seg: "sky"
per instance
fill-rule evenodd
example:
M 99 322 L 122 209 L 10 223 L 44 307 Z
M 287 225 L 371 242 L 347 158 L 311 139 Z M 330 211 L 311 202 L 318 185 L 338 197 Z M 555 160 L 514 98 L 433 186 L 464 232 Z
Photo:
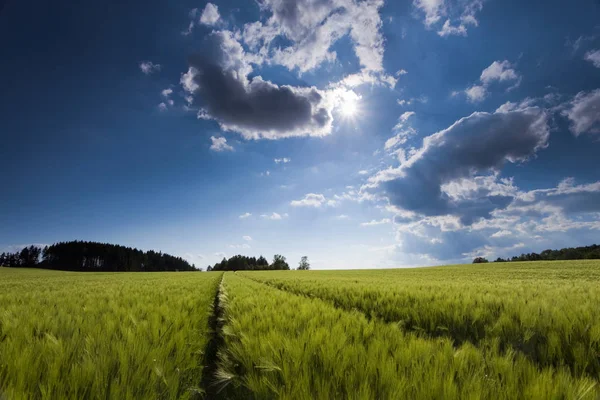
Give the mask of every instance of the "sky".
M 0 3 L 0 182 L 0 250 L 13 251 L 25 245 L 74 240 L 108 242 L 178 255 L 203 268 L 231 255 L 285 255 L 292 267 L 306 254 L 313 269 L 386 268 L 469 262 L 476 256 L 492 258 L 600 242 L 600 0 L 557 1 L 477 0 L 313 0 L 115 1 L 93 2 L 6 0 Z

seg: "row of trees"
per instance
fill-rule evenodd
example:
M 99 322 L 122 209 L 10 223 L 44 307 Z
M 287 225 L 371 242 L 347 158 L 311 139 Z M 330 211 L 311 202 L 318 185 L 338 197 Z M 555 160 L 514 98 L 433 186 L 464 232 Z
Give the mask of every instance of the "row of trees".
M 213 266 L 208 266 L 207 271 L 234 271 L 257 270 L 290 270 L 290 267 L 285 257 L 276 253 L 271 264 L 261 255 L 259 258 L 236 255 L 228 259 L 224 258 L 221 262 L 216 264 Z M 303 256 L 298 266 L 298 270 L 310 270 L 310 265 L 306 256 Z
M 117 271 L 197 271 L 194 265 L 181 258 L 164 253 L 152 251 L 145 252 L 135 248 L 103 243 L 79 241 L 57 243 L 43 248 L 32 246 L 26 247 L 19 252 L 11 253 L 1 253 L 0 258 L 0 265 L 11 267 L 41 268 L 58 270 L 79 271 L 112 272 Z
M 600 245 L 595 244 L 590 246 L 585 246 L 573 248 L 565 248 L 558 250 L 550 250 L 552 249 L 545 250 L 540 253 L 524 253 L 519 256 L 515 256 L 505 259 L 499 257 L 494 261 L 496 262 L 539 261 L 564 260 L 591 259 L 600 259 Z M 473 263 L 488 263 L 487 259 L 483 257 L 478 257 L 473 260 Z

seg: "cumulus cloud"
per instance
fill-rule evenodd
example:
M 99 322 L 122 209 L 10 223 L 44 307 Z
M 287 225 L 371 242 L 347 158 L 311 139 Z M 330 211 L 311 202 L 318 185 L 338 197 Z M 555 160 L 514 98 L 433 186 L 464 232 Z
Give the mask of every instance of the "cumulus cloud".
M 285 158 L 286 157 L 282 158 L 275 158 L 274 161 L 277 164 L 283 163 L 284 164 L 291 162 L 291 159 L 289 158 Z
M 256 76 L 250 80 L 248 76 L 252 71 L 251 61 L 252 57 L 246 54 L 240 44 L 229 31 L 215 32 L 209 36 L 208 48 L 202 53 L 189 58 L 189 71 L 182 75 L 181 82 L 185 90 L 195 95 L 201 106 L 199 117 L 213 119 L 219 122 L 222 129 L 241 133 L 247 139 L 267 138 L 272 139 L 294 136 L 322 136 L 331 133 L 332 121 L 331 112 L 335 104 L 329 93 L 310 87 L 279 86 Z
M 222 137 L 217 137 L 211 136 L 211 141 L 212 143 L 209 149 L 217 152 L 228 151 L 232 151 L 234 150 L 232 146 L 228 145 L 227 142 L 226 138 Z
M 480 77 L 480 80 L 483 84 L 488 85 L 495 81 L 508 81 L 515 80 L 519 79 L 519 76 L 512 66 L 510 62 L 506 60 L 502 61 L 495 61 L 488 67 L 483 70 Z
M 515 82 L 508 90 L 517 87 L 521 81 L 521 76 L 517 73 L 512 64 L 508 60 L 502 61 L 495 61 L 489 66 L 483 70 L 480 76 L 480 83 L 471 86 L 464 91 L 469 101 L 475 103 L 484 100 L 488 94 L 488 89 L 490 85 L 496 82 Z M 453 96 L 460 92 L 452 92 Z
M 388 168 L 371 177 L 363 189 L 377 192 L 386 197 L 391 205 L 402 210 L 426 216 L 438 216 L 449 215 L 458 217 L 464 225 L 469 225 L 480 218 L 487 218 L 493 210 L 506 207 L 512 199 L 509 184 L 504 182 L 503 187 L 492 185 L 493 181 L 483 179 L 468 181 L 477 175 L 499 170 L 507 162 L 515 163 L 524 161 L 546 146 L 549 134 L 548 119 L 546 112 L 537 107 L 503 113 L 491 113 L 477 112 L 456 122 L 448 128 L 425 138 L 422 147 L 397 168 Z
M 593 63 L 593 64 L 596 68 L 600 68 L 600 50 L 592 50 L 588 52 L 584 55 L 584 59 L 588 61 Z
M 561 113 L 571 121 L 570 128 L 571 132 L 576 136 L 584 133 L 593 134 L 600 134 L 600 89 L 589 92 L 580 92 L 565 106 L 568 108 Z
M 166 103 L 164 102 L 160 102 L 162 103 L 159 103 L 157 107 L 159 111 L 164 112 L 168 109 L 168 107 Z
M 272 14 L 265 23 L 258 21 L 244 25 L 243 40 L 252 50 L 266 57 L 270 62 L 282 65 L 290 69 L 296 69 L 301 73 L 314 69 L 326 62 L 334 62 L 337 58 L 337 53 L 331 49 L 337 41 L 346 36 L 350 38 L 354 51 L 365 74 L 355 76 L 362 84 L 372 79 L 386 81 L 392 86 L 395 85 L 395 79 L 386 75 L 383 71 L 384 40 L 381 31 L 382 21 L 378 11 L 384 4 L 383 0 L 318 0 L 263 0 L 260 7 Z M 282 48 L 276 38 L 283 38 L 289 45 Z
M 253 240 L 252 237 L 245 235 L 247 236 L 243 236 L 243 240 L 248 241 L 248 242 Z
M 216 25 L 220 20 L 220 15 L 218 10 L 218 6 L 211 3 L 207 3 L 200 17 L 200 23 L 205 25 L 212 26 Z
M 144 74 L 149 75 L 156 72 L 157 72 L 161 70 L 161 65 L 159 64 L 154 64 L 153 62 L 149 61 L 144 61 L 139 64 L 140 71 L 141 70 Z
M 465 93 L 469 101 L 475 103 L 475 102 L 479 102 L 485 99 L 486 98 L 488 93 L 486 87 L 482 85 L 475 85 L 465 90 Z
M 239 219 L 245 219 L 250 217 L 251 215 L 252 217 L 252 214 L 248 212 L 245 213 L 239 216 Z
M 168 99 L 169 97 L 173 92 L 173 90 L 169 88 L 162 90 L 161 93 L 162 96 Z

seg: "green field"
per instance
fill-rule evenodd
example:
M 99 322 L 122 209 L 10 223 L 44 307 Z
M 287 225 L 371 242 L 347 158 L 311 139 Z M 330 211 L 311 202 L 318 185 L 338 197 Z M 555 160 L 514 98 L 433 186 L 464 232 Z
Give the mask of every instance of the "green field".
M 33 398 L 122 399 L 130 398 L 351 399 L 600 399 L 600 261 L 567 261 L 561 262 L 500 263 L 413 269 L 342 271 L 285 271 L 206 273 L 76 273 L 0 268 L 0 391 L 9 399 Z M 210 330 L 218 316 L 217 332 Z M 211 355 L 216 345 L 218 357 Z M 212 306 L 218 294 L 217 308 Z

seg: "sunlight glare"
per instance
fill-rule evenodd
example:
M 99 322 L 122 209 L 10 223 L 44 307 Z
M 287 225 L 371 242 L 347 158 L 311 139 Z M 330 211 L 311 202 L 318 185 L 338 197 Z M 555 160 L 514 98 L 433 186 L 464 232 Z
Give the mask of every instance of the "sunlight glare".
M 347 118 L 351 118 L 356 116 L 358 111 L 360 97 L 355 92 L 350 90 L 346 90 L 341 93 L 339 97 L 339 102 L 338 107 L 340 112 L 343 116 Z

